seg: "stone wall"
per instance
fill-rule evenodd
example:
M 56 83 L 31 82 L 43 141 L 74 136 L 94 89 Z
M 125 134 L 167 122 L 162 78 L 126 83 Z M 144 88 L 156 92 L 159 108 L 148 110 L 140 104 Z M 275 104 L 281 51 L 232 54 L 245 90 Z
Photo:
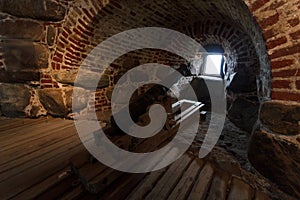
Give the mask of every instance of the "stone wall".
M 13 1 L 0 4 L 2 37 L 1 47 L 2 51 L 1 81 L 5 82 L 26 84 L 30 87 L 36 103 L 41 98 L 45 98 L 41 94 L 52 91 L 65 100 L 56 102 L 57 107 L 64 107 L 60 114 L 52 111 L 52 108 L 41 99 L 41 111 L 36 113 L 42 113 L 46 110 L 50 114 L 58 116 L 67 116 L 72 111 L 67 106 L 65 97 L 72 98 L 65 94 L 64 90 L 70 90 L 76 77 L 78 69 L 86 56 L 97 45 L 112 35 L 131 28 L 150 26 L 160 26 L 180 31 L 191 36 L 203 44 L 216 43 L 221 44 L 227 51 L 232 71 L 245 71 L 242 73 L 250 73 L 257 74 L 261 64 L 257 62 L 257 57 L 251 36 L 245 32 L 243 24 L 255 25 L 250 13 L 244 14 L 247 8 L 244 4 L 240 4 L 233 1 L 212 3 L 196 2 L 189 4 L 161 1 L 146 1 L 138 5 L 132 1 L 125 2 L 113 1 L 62 1 L 40 0 L 36 3 L 29 1 L 24 1 L 22 6 Z M 109 98 L 116 78 L 131 67 L 125 61 L 132 59 L 140 64 L 152 62 L 158 62 L 172 66 L 185 62 L 180 58 L 173 55 L 168 55 L 164 52 L 142 51 L 129 54 L 113 63 L 110 69 L 105 71 L 98 90 L 95 94 L 91 95 L 90 99 L 96 99 L 95 104 L 96 110 L 110 110 Z M 29 112 L 31 106 L 28 106 L 26 115 L 34 117 L 34 112 Z M 239 16 L 244 17 L 241 24 Z M 216 7 L 218 12 L 211 13 Z M 201 30 L 199 23 L 206 29 Z M 189 27 L 194 27 L 191 32 Z M 240 11 L 235 9 L 239 7 Z M 206 19 L 201 21 L 198 19 Z
M 1 84 L 0 97 L 1 114 L 8 116 L 24 116 L 35 117 L 47 114 L 64 117 L 70 116 L 72 111 L 71 106 L 73 85 L 78 69 L 89 52 L 102 41 L 115 34 L 128 29 L 149 26 L 158 26 L 180 31 L 196 39 L 204 44 L 212 43 L 221 45 L 228 53 L 230 64 L 232 71 L 240 71 L 246 74 L 250 72 L 258 76 L 258 96 L 263 103 L 260 110 L 259 126 L 254 133 L 250 145 L 249 153 L 251 161 L 258 170 L 279 184 L 284 189 L 296 195 L 300 195 L 296 188 L 300 188 L 299 177 L 284 179 L 284 175 L 290 177 L 295 175 L 294 170 L 299 163 L 298 159 L 293 159 L 294 153 L 284 154 L 288 159 L 282 157 L 284 151 L 298 152 L 299 147 L 299 133 L 300 71 L 299 59 L 300 53 L 300 0 L 250 0 L 206 1 L 194 0 L 190 1 L 148 0 L 142 1 L 92 0 L 12 0 L 0 2 L 0 80 Z M 80 102 L 76 102 L 76 110 L 80 111 L 88 106 L 88 99 L 96 100 L 95 110 L 110 110 L 110 95 L 117 79 L 127 70 L 139 64 L 151 62 L 158 62 L 170 65 L 174 65 L 184 62 L 182 59 L 165 52 L 146 50 L 139 52 L 132 52 L 114 62 L 109 69 L 105 70 L 96 93 L 86 98 L 86 90 L 82 88 L 82 97 Z M 273 173 L 284 174 L 281 176 L 274 176 L 266 171 L 269 167 Z M 261 145 L 268 142 L 277 147 L 269 149 L 270 145 Z M 274 167 L 278 162 L 285 165 L 278 165 L 286 168 Z M 282 144 L 283 139 L 288 145 Z M 94 103 L 88 109 L 93 109 Z M 250 156 L 259 154 L 263 156 Z M 271 161 L 276 162 L 270 166 Z M 89 74 L 87 78 L 93 75 Z

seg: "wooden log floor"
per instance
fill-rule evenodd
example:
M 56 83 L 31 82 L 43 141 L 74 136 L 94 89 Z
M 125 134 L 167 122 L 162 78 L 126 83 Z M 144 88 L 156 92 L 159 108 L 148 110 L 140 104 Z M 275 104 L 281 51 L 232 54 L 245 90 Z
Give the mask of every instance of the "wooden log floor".
M 97 162 L 90 162 L 85 149 L 78 136 L 73 121 L 47 117 L 36 119 L 16 119 L 0 118 L 0 144 L 1 148 L 0 157 L 0 199 L 102 199 L 106 200 L 141 199 L 151 200 L 166 199 L 172 200 L 179 199 L 198 199 L 220 200 L 224 199 L 237 200 L 263 200 L 271 199 L 268 195 L 253 187 L 240 177 L 221 169 L 208 160 L 200 159 L 190 153 L 186 153 L 178 160 L 166 168 L 151 173 L 141 174 L 132 174 L 115 171 Z M 93 192 L 93 188 L 101 188 L 101 192 Z M 77 177 L 84 171 L 85 177 Z

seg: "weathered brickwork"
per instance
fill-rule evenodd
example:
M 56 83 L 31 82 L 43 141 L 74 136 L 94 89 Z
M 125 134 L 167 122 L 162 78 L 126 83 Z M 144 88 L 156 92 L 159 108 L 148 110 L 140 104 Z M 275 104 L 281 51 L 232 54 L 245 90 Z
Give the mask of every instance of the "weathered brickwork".
M 300 90 L 297 83 L 299 79 L 299 23 L 298 1 L 262 1 L 258 0 L 232 1 L 217 1 L 213 2 L 197 1 L 188 4 L 184 2 L 154 1 L 147 1 L 137 4 L 133 2 L 115 1 L 104 0 L 100 1 L 91 0 L 87 1 L 63 1 L 39 0 L 36 5 L 47 5 L 39 10 L 27 11 L 34 1 L 24 1 L 23 6 L 18 3 L 0 3 L 1 19 L 0 23 L 1 45 L 8 39 L 32 41 L 32 45 L 44 45 L 43 50 L 32 48 L 32 55 L 41 50 L 44 55 L 49 55 L 43 67 L 40 64 L 37 70 L 29 66 L 19 69 L 13 69 L 5 64 L 7 60 L 2 55 L 4 51 L 2 47 L 0 58 L 0 77 L 2 82 L 20 82 L 30 85 L 34 85 L 35 89 L 56 88 L 72 85 L 72 81 L 57 78 L 57 74 L 71 73 L 75 74 L 87 54 L 97 45 L 112 35 L 128 29 L 147 26 L 157 26 L 169 28 L 180 31 L 194 38 L 203 44 L 214 43 L 223 46 L 233 59 L 231 63 L 233 71 L 245 71 L 260 75 L 261 97 L 291 101 L 299 101 Z M 173 56 L 169 58 L 143 52 L 137 59 L 140 64 L 148 62 L 159 62 L 171 65 L 175 65 L 183 61 Z M 124 70 L 123 64 L 124 60 L 120 60 L 111 66 L 117 71 Z M 97 108 L 109 107 L 109 101 L 97 101 Z M 99 96 L 108 94 L 111 88 L 102 88 L 103 93 Z M 112 74 L 108 74 L 110 81 L 114 78 Z M 256 19 L 257 23 L 252 19 L 251 11 Z M 30 74 L 34 75 L 31 81 Z M 289 93 L 289 95 L 280 95 Z M 248 7 L 251 12 L 247 11 Z
M 267 102 L 261 106 L 259 119 L 261 123 L 252 137 L 250 152 L 252 162 L 260 172 L 267 176 L 269 172 L 281 174 L 283 166 L 286 170 L 282 176 L 269 176 L 286 191 L 296 196 L 300 194 L 293 188 L 299 188 L 298 178 L 293 172 L 292 166 L 300 166 L 299 162 L 295 160 L 292 154 L 284 154 L 280 152 L 299 152 L 300 118 L 299 114 L 300 90 L 300 0 L 234 0 L 194 1 L 148 0 L 142 1 L 102 0 L 12 0 L 0 2 L 0 114 L 8 116 L 22 116 L 35 117 L 47 114 L 62 117 L 72 117 L 72 93 L 77 73 L 83 61 L 96 46 L 111 36 L 129 29 L 154 26 L 167 28 L 179 31 L 195 39 L 203 45 L 221 45 L 225 51 L 229 71 L 257 77 L 258 95 L 261 102 Z M 81 94 L 81 102 L 75 102 L 76 111 L 88 112 L 93 110 L 106 111 L 111 109 L 110 100 L 114 86 L 121 76 L 128 70 L 140 64 L 155 62 L 172 66 L 185 62 L 182 58 L 164 51 L 145 49 L 128 53 L 116 60 L 105 70 L 90 62 L 90 70 L 81 80 L 86 83 L 95 76 L 95 72 L 103 72 L 96 92 L 89 95 L 89 90 L 80 86 Z M 266 158 L 261 152 L 274 156 L 276 161 L 286 165 L 266 171 L 271 157 Z M 276 147 L 263 149 L 263 138 L 267 138 Z M 173 41 L 173 45 L 182 48 L 182 41 Z M 149 88 L 146 85 L 137 92 L 141 93 Z M 285 157 L 293 162 L 284 162 Z M 105 46 L 106 51 L 111 52 L 110 48 Z M 287 130 L 284 126 L 291 126 Z M 258 154 L 262 155 L 256 160 Z M 263 163 L 267 163 L 267 167 Z
M 300 102 L 300 92 L 295 83 L 299 80 L 299 73 L 300 67 L 299 63 L 300 47 L 300 27 L 299 25 L 300 15 L 298 11 L 300 2 L 298 1 L 283 1 L 285 0 L 277 1 L 249 1 L 246 2 L 256 18 L 264 34 L 268 49 L 268 53 L 271 61 L 272 75 L 273 80 L 272 99 Z M 284 81 L 286 84 L 277 84 Z

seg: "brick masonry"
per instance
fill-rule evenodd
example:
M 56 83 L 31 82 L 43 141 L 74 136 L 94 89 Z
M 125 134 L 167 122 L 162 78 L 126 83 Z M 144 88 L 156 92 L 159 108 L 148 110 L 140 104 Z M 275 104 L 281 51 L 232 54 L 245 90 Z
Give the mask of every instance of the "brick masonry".
M 298 85 L 299 79 L 299 32 L 300 28 L 298 6 L 297 1 L 273 1 L 245 0 L 245 3 L 241 1 L 218 1 L 210 3 L 200 1 L 190 4 L 161 1 L 144 2 L 140 4 L 128 3 L 117 1 L 61 1 L 39 0 L 38 5 L 50 5 L 44 8 L 43 12 L 37 11 L 30 13 L 25 10 L 30 8 L 31 1 L 26 1 L 22 7 L 4 3 L 0 4 L 1 19 L 0 24 L 3 43 L 6 39 L 25 40 L 30 40 L 38 44 L 45 45 L 49 54 L 48 68 L 35 69 L 31 67 L 9 71 L 10 66 L 6 66 L 4 57 L 0 55 L 0 71 L 3 82 L 13 82 L 14 80 L 6 76 L 18 77 L 17 74 L 39 73 L 39 84 L 33 84 L 27 79 L 22 81 L 39 89 L 64 87 L 66 83 L 58 82 L 53 76 L 54 72 L 64 73 L 70 71 L 76 71 L 89 52 L 98 44 L 110 36 L 125 30 L 132 28 L 148 26 L 159 26 L 169 28 L 183 32 L 204 44 L 213 43 L 222 45 L 232 59 L 230 64 L 232 71 L 245 71 L 261 75 L 261 89 L 263 97 L 288 101 L 300 101 L 297 97 L 300 93 Z M 183 61 L 173 56 L 165 57 L 159 55 L 160 53 L 150 53 L 146 51 L 139 55 L 127 55 L 136 57 L 140 64 L 148 62 L 159 62 L 173 65 Z M 103 95 L 109 94 L 114 78 L 118 71 L 108 75 L 111 82 L 110 87 L 102 89 Z M 124 70 L 124 60 L 119 59 L 112 67 L 115 71 Z M 99 101 L 98 108 L 109 109 L 109 101 Z M 16 31 L 16 27 L 20 27 L 20 31 Z M 252 13 L 256 20 L 252 20 Z M 279 96 L 287 93 L 291 95 Z M 60 15 L 54 16 L 54 12 Z M 17 77 L 15 81 L 20 81 Z
M 259 97 L 263 100 L 272 100 L 261 106 L 260 120 L 262 122 L 249 145 L 253 147 L 251 160 L 260 172 L 268 177 L 268 173 L 260 169 L 268 169 L 269 165 L 270 154 L 266 153 L 268 158 L 258 152 L 270 152 L 279 158 L 276 162 L 284 165 L 287 158 L 300 165 L 290 153 L 283 158 L 281 152 L 297 152 L 289 146 L 299 149 L 299 113 L 294 111 L 300 107 L 300 0 L 259 0 L 171 1 L 163 0 L 141 1 L 101 0 L 13 0 L 0 2 L 0 83 L 2 87 L 0 99 L 0 112 L 5 115 L 11 114 L 32 117 L 47 114 L 63 117 L 70 117 L 71 111 L 71 96 L 76 75 L 81 64 L 91 50 L 104 40 L 120 32 L 134 28 L 154 26 L 168 28 L 185 33 L 204 45 L 209 44 L 217 44 L 224 48 L 227 58 L 230 73 L 238 72 L 259 77 Z M 129 53 L 115 60 L 107 70 L 92 67 L 96 64 L 90 63 L 91 72 L 84 78 L 85 82 L 95 72 L 103 71 L 103 77 L 99 82 L 97 91 L 89 96 L 90 102 L 86 99 L 87 90 L 82 89 L 82 101 L 77 102 L 77 109 L 106 111 L 111 109 L 110 100 L 115 83 L 126 71 L 140 64 L 156 62 L 172 66 L 185 62 L 182 58 L 164 51 L 145 49 Z M 282 166 L 286 169 L 283 176 L 269 177 L 280 185 L 282 189 L 299 197 L 300 193 L 290 188 L 299 188 L 299 174 L 295 175 L 292 170 L 296 167 Z M 265 145 L 259 145 L 259 149 L 256 144 L 264 144 L 264 136 L 272 138 L 272 144 L 280 144 L 275 148 L 263 149 Z M 284 132 L 282 128 L 292 123 L 292 134 Z M 272 174 L 281 174 L 282 168 L 272 167 Z M 283 135 L 288 142 L 284 148 L 281 144 Z M 266 115 L 265 109 L 273 111 L 271 115 Z M 174 44 L 180 45 L 182 41 L 174 41 Z M 142 87 L 139 92 L 143 92 L 148 87 Z M 262 163 L 266 163 L 267 167 L 260 167 Z M 280 134 L 276 138 L 273 134 Z M 258 161 L 256 155 L 260 155 Z M 288 179 L 284 177 L 295 177 Z M 23 95 L 19 95 L 21 90 Z M 17 105 L 16 100 L 20 100 Z

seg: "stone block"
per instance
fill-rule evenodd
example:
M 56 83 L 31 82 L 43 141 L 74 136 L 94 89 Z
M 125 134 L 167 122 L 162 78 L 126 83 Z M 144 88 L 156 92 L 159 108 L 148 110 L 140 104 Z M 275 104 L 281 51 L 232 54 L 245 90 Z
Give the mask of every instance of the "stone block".
M 249 144 L 248 155 L 249 160 L 254 167 L 263 175 L 271 180 L 278 185 L 280 189 L 296 197 L 300 198 L 300 190 L 299 192 L 300 184 L 300 144 L 290 136 L 280 136 L 268 133 L 267 131 L 255 130 L 253 134 Z
M 29 104 L 31 93 L 30 94 L 30 89 L 27 88 L 23 85 L 15 84 L 10 84 L 0 83 L 0 109 L 2 114 L 9 117 L 16 117 L 25 116 L 25 109 Z
M 54 27 L 50 26 L 49 26 L 47 30 L 47 44 L 51 46 L 53 46 L 53 45 L 55 41 L 56 31 Z
M 69 111 L 72 112 L 78 112 L 86 108 L 90 97 L 90 91 L 86 90 L 82 88 L 76 87 L 69 87 L 71 88 L 66 88 L 65 91 L 66 105 Z
M 58 21 L 63 20 L 66 12 L 66 10 L 63 6 L 56 2 L 51 0 L 11 0 L 9 1 L 0 1 L 0 12 L 2 12 L 10 14 L 18 17 L 35 19 L 49 21 Z
M 46 68 L 48 67 L 49 50 L 46 46 L 41 44 L 29 42 L 30 41 L 14 40 L 6 40 L 1 43 L 1 45 L 3 49 L 3 57 L 5 66 L 7 71 L 17 71 L 36 70 Z
M 42 89 L 38 91 L 38 94 L 40 102 L 50 115 L 61 117 L 67 117 L 69 113 L 74 112 L 78 112 L 86 108 L 90 97 L 90 91 L 77 87 L 69 87 L 65 88 L 58 88 Z
M 4 69 L 0 69 L 0 82 L 7 83 L 24 83 L 32 81 L 39 81 L 40 79 L 40 72 L 38 71 L 18 71 L 10 72 L 12 71 L 7 71 Z
M 43 89 L 38 91 L 38 93 L 39 99 L 44 108 L 47 110 L 48 114 L 55 116 L 62 117 L 63 117 L 67 116 L 68 112 L 69 112 L 67 107 L 65 104 L 64 99 L 63 97 L 64 93 L 62 89 L 54 89 L 50 88 L 52 89 Z
M 270 130 L 276 133 L 287 135 L 295 135 L 300 134 L 300 105 L 294 104 L 290 104 L 281 102 L 273 101 L 268 101 L 263 104 L 261 108 L 260 116 L 260 120 L 263 125 L 264 126 Z
M 0 34 L 3 38 L 7 38 L 12 39 L 12 38 L 19 39 L 28 39 L 30 40 L 37 41 L 41 40 L 43 29 L 43 27 L 39 23 L 27 20 L 4 20 L 0 21 Z

